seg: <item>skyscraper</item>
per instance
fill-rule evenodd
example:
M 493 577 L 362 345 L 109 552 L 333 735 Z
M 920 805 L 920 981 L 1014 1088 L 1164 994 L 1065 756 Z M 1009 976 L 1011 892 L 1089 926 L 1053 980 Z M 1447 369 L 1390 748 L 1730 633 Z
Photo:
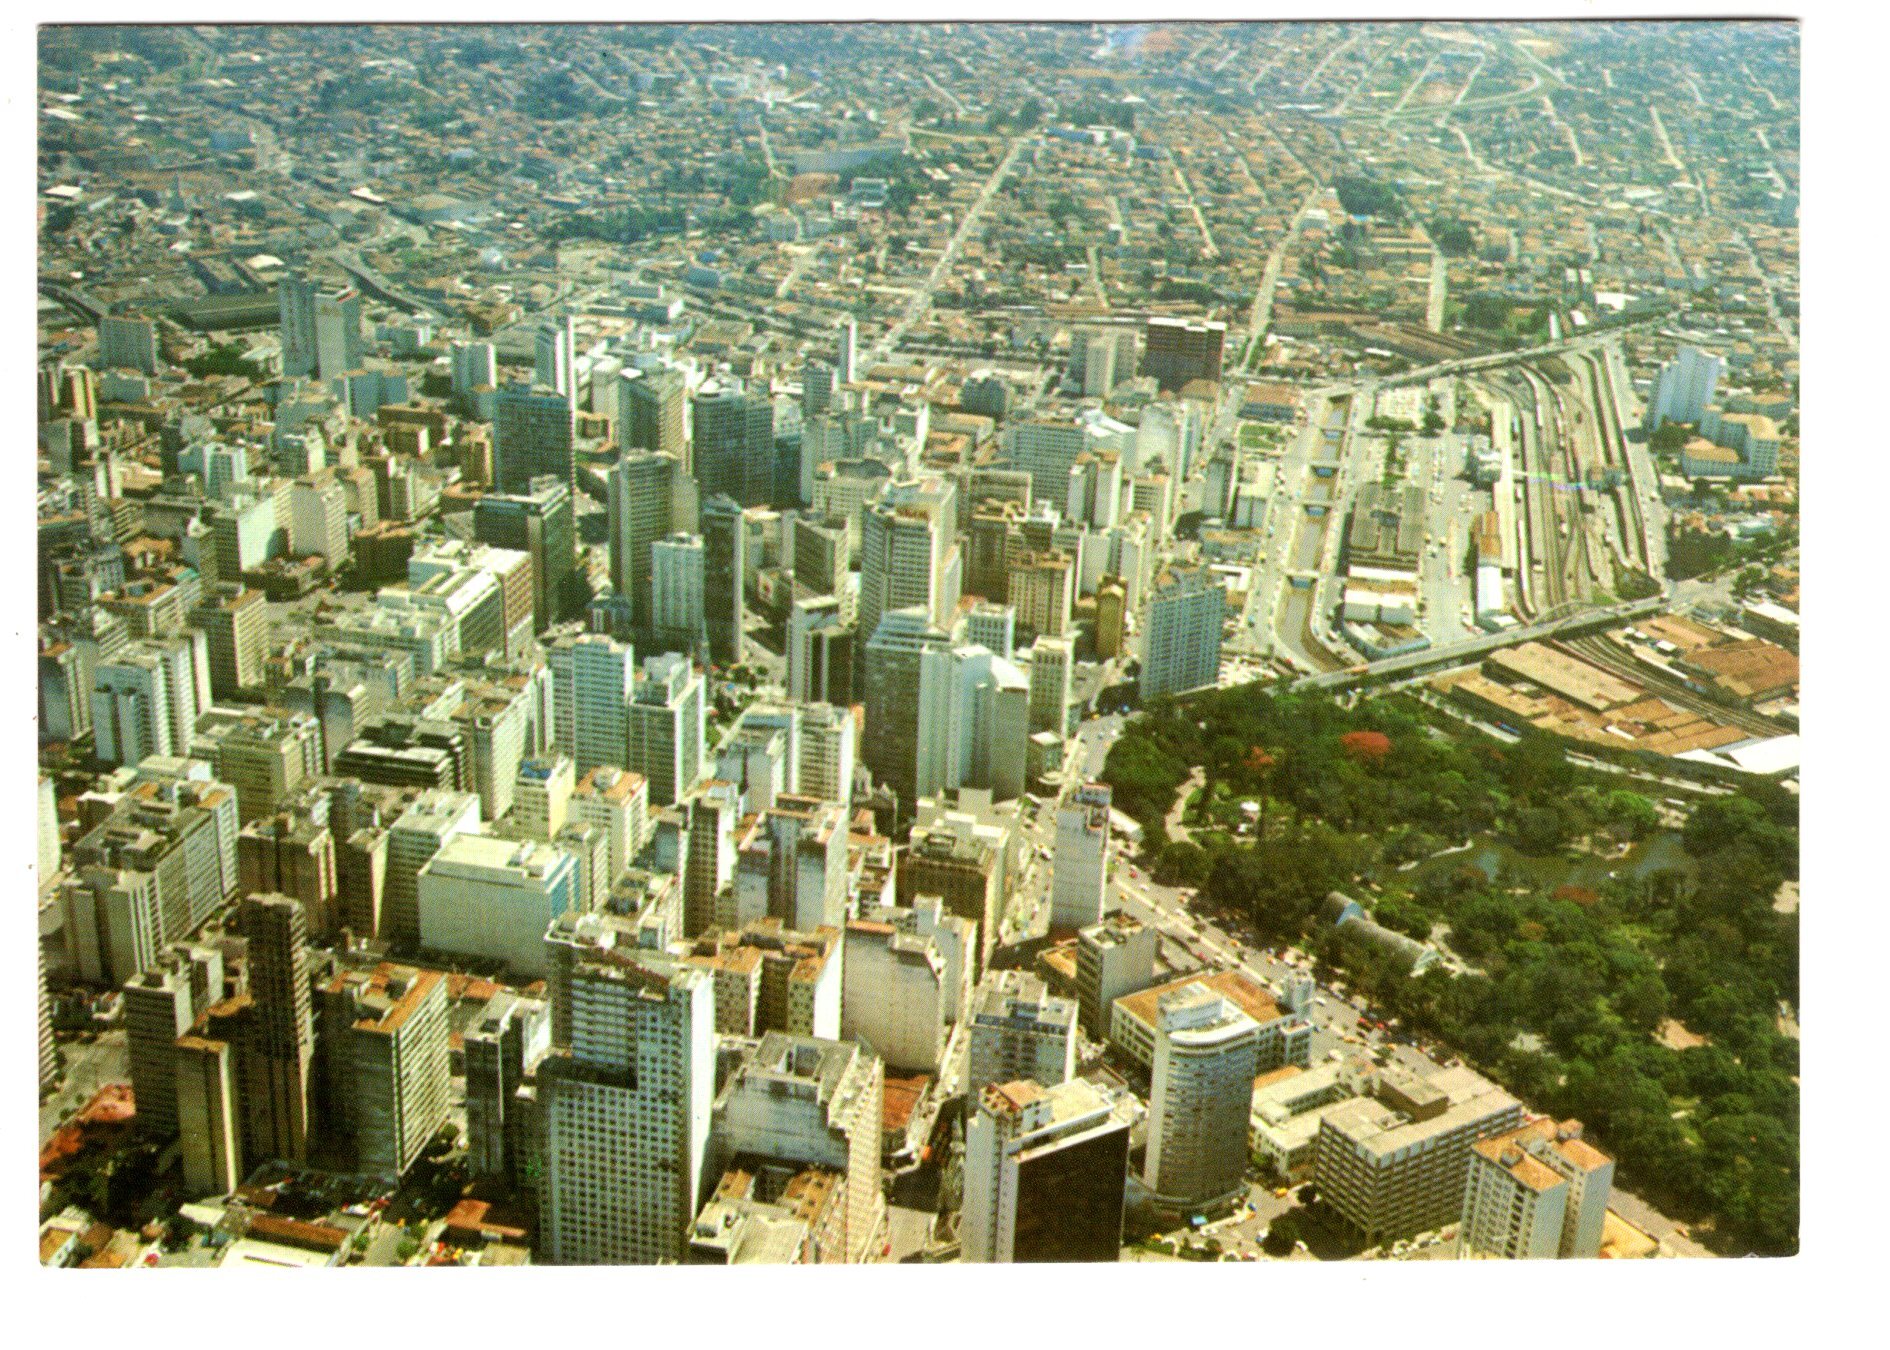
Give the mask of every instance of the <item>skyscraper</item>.
M 634 625 L 646 633 L 653 625 L 651 586 L 653 572 L 652 549 L 655 540 L 677 533 L 694 534 L 697 526 L 696 490 L 677 453 L 629 450 L 611 468 L 607 481 L 610 580 L 614 591 L 630 600 Z
M 243 1029 L 239 1075 L 243 1087 L 241 1104 L 243 1149 L 248 1157 L 300 1161 L 306 1156 L 310 1127 L 310 1106 L 314 1050 L 311 972 L 307 944 L 307 923 L 301 902 L 284 894 L 247 894 L 238 906 L 237 929 L 247 941 L 250 1010 Z
M 576 396 L 575 339 L 572 318 L 567 314 L 562 320 L 552 320 L 540 325 L 534 336 L 534 379 L 536 384 L 555 391 L 574 404 Z
M 1100 922 L 1104 916 L 1111 790 L 1106 784 L 1094 783 L 1077 786 L 1058 807 L 1052 874 L 1050 927 L 1082 930 Z
M 1257 1024 L 1230 1001 L 1203 985 L 1192 983 L 1159 999 L 1144 1180 L 1150 1191 L 1178 1207 L 1195 1211 L 1224 1201 L 1242 1191 L 1248 1159 L 1248 1127 L 1259 1040 Z
M 450 1105 L 447 978 L 443 972 L 384 962 L 372 968 L 341 971 L 320 990 L 320 1044 L 323 1129 L 356 1171 L 394 1175 L 406 1172 L 447 1118 Z
M 314 297 L 314 333 L 317 370 L 321 379 L 327 381 L 361 368 L 364 354 L 360 295 L 351 285 L 320 289 Z
M 1690 346 L 1681 346 L 1672 360 L 1661 369 L 1646 410 L 1646 430 L 1650 433 L 1669 421 L 1699 425 L 1712 402 L 1718 378 L 1725 366 L 1722 358 L 1702 349 Z
M 705 585 L 704 539 L 700 536 L 678 533 L 656 541 L 650 547 L 652 620 L 652 645 L 656 650 L 682 653 L 696 660 L 707 660 L 709 647 L 704 615 Z
M 961 574 L 956 539 L 955 490 L 945 480 L 891 482 L 880 501 L 868 504 L 861 514 L 860 579 L 857 628 L 862 646 L 871 642 L 885 613 L 914 606 L 923 607 L 930 623 L 948 632 L 958 607 Z
M 774 419 L 772 405 L 765 391 L 750 393 L 738 382 L 705 384 L 693 401 L 694 476 L 703 500 L 719 494 L 730 496 L 744 506 L 769 504 L 773 493 L 774 465 Z
M 574 505 L 568 480 L 542 474 L 512 493 L 489 493 L 479 498 L 474 507 L 474 534 L 480 542 L 528 554 L 531 562 L 533 591 L 533 625 L 537 633 L 580 612 L 586 599 L 584 583 L 576 568 L 576 530 Z
M 727 496 L 714 496 L 703 502 L 701 513 L 703 556 L 702 618 L 706 629 L 710 660 L 726 668 L 743 660 L 744 588 L 746 569 L 746 523 L 741 506 Z
M 576 442 L 576 409 L 565 394 L 552 387 L 511 385 L 501 388 L 496 397 L 493 430 L 495 483 L 502 492 L 524 491 L 537 477 L 548 475 L 558 480 L 570 492 L 576 492 L 575 446 Z
M 682 373 L 671 368 L 647 371 L 626 370 L 619 375 L 617 389 L 618 446 L 625 451 L 638 449 L 675 455 L 680 459 L 686 452 L 686 390 Z
M 945 723 L 937 702 L 946 691 L 935 676 L 929 691 L 926 678 L 926 656 L 950 651 L 947 635 L 931 623 L 926 609 L 914 607 L 886 612 L 865 648 L 864 673 L 866 730 L 862 757 L 876 780 L 896 795 L 902 812 L 911 812 L 917 801 L 921 758 L 942 753 L 941 747 L 926 741 L 928 730 L 936 736 Z M 928 691 L 935 696 L 928 714 L 926 696 Z
M 1205 567 L 1174 569 L 1159 579 L 1150 601 L 1139 682 L 1143 701 L 1214 685 L 1219 679 L 1223 627 L 1226 615 L 1225 587 Z
M 706 696 L 703 679 L 688 659 L 671 653 L 648 658 L 634 687 L 632 702 L 626 707 L 627 735 L 627 767 L 643 775 L 648 783 L 652 805 L 674 805 L 701 776 L 705 760 Z
M 1145 323 L 1141 373 L 1154 378 L 1163 391 L 1176 391 L 1195 380 L 1220 380 L 1226 329 L 1225 322 L 1175 318 L 1151 317 Z
M 854 384 L 860 378 L 857 363 L 857 347 L 858 343 L 857 322 L 850 314 L 840 319 L 837 324 L 836 373 L 841 385 Z
M 98 364 L 101 370 L 127 369 L 136 370 L 148 375 L 156 375 L 158 355 L 155 324 L 150 318 L 140 315 L 109 315 L 100 319 L 98 330 Z
M 547 655 L 553 679 L 554 744 L 573 761 L 579 774 L 586 774 L 599 765 L 627 766 L 627 707 L 633 697 L 635 685 L 635 660 L 633 648 L 601 634 L 561 635 L 550 645 Z
M 634 925 L 612 917 L 565 915 L 549 931 L 553 1044 L 537 1071 L 544 1133 L 543 1177 L 540 1188 L 540 1256 L 549 1264 L 647 1264 L 682 1260 L 703 1187 L 715 1088 L 714 986 L 709 973 L 663 953 L 635 949 Z
M 1126 1105 L 1081 1078 L 1046 1088 L 1028 1080 L 982 1087 L 966 1129 L 963 1213 L 960 1230 L 966 1262 L 1111 1262 L 1119 1259 L 1131 1120 Z

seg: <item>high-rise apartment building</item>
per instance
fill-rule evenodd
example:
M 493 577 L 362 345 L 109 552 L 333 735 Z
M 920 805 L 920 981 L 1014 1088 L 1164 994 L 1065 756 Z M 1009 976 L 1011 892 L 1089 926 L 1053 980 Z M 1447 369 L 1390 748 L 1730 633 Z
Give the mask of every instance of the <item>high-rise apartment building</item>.
M 101 370 L 135 370 L 151 376 L 157 374 L 158 350 L 155 322 L 145 315 L 105 315 L 98 324 L 98 365 Z
M 1029 1080 L 980 1088 L 966 1131 L 963 1214 L 960 1231 L 966 1262 L 1111 1262 L 1119 1260 L 1131 1123 L 1127 1105 L 1081 1078 L 1047 1088 Z
M 1599 1256 L 1615 1162 L 1583 1139 L 1581 1122 L 1540 1119 L 1504 1133 L 1481 1138 L 1472 1143 L 1459 1234 L 1459 1253 L 1468 1258 L 1541 1259 L 1591 1259 Z
M 633 697 L 636 681 L 633 648 L 601 634 L 562 635 L 550 644 L 547 656 L 553 679 L 554 745 L 574 762 L 578 775 L 586 774 L 599 765 L 626 765 L 628 752 L 627 709 Z
M 1153 985 L 1158 933 L 1126 913 L 1117 912 L 1098 923 L 1079 930 L 1076 958 L 1076 993 L 1081 1022 L 1086 1031 L 1099 1041 L 1108 1039 L 1115 1000 Z
M 709 646 L 704 617 L 705 589 L 705 553 L 703 537 L 676 533 L 653 543 L 650 550 L 651 576 L 651 641 L 656 650 L 681 653 L 695 660 L 708 660 Z
M 1650 433 L 1668 421 L 1698 425 L 1703 421 L 1708 407 L 1712 405 L 1718 379 L 1724 368 L 1723 358 L 1694 346 L 1681 346 L 1672 360 L 1661 369 L 1645 413 L 1645 429 Z
M 969 1028 L 969 1063 L 966 1090 L 975 1095 L 982 1086 L 1028 1080 L 1048 1089 L 1075 1076 L 1077 1009 L 1073 1001 L 1050 994 L 1041 979 L 1020 970 L 989 971 L 974 993 Z
M 1194 1211 L 1226 1201 L 1242 1191 L 1248 1159 L 1248 1130 L 1253 1086 L 1259 1060 L 1257 1024 L 1230 1001 L 1205 986 L 1194 983 L 1159 998 L 1144 1179 L 1149 1191 L 1178 1207 Z
M 239 1040 L 238 1078 L 242 1088 L 240 1106 L 242 1149 L 248 1158 L 298 1162 L 306 1157 L 310 1132 L 314 1052 L 313 1001 L 307 925 L 301 902 L 290 896 L 265 892 L 245 895 L 238 907 L 236 929 L 246 939 L 249 1007 Z
M 617 594 L 630 600 L 634 625 L 645 630 L 652 624 L 652 550 L 656 540 L 678 533 L 693 534 L 697 525 L 696 490 L 678 453 L 629 449 L 611 469 L 607 478 L 610 581 Z
M 634 924 L 606 916 L 567 914 L 546 935 L 550 950 L 553 1045 L 537 1069 L 544 1153 L 539 1195 L 539 1256 L 549 1264 L 650 1264 L 682 1261 L 702 1195 L 715 1090 L 714 985 L 707 972 L 659 952 L 636 950 Z
M 442 972 L 385 962 L 371 968 L 340 971 L 320 989 L 321 1101 L 325 1132 L 358 1172 L 392 1175 L 404 1174 L 448 1117 L 450 1103 L 447 978 Z

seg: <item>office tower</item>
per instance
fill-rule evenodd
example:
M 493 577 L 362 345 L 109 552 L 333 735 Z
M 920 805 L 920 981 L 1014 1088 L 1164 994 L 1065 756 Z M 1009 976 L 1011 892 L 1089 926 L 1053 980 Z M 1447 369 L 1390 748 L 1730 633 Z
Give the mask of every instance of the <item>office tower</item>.
M 290 549 L 297 556 L 320 555 L 331 573 L 349 561 L 346 497 L 342 488 L 330 477 L 309 477 L 295 479 L 289 491 L 290 526 L 289 531 Z
M 544 1132 L 542 1179 L 539 1186 L 539 1255 L 548 1264 L 650 1264 L 682 1260 L 703 1188 L 715 1086 L 713 982 L 705 972 L 659 952 L 634 950 L 634 927 L 625 920 L 567 914 L 545 938 L 551 948 L 553 1045 L 538 1067 L 538 1092 Z
M 53 1087 L 61 1078 L 61 1061 L 52 1029 L 50 997 L 46 980 L 44 949 L 36 946 L 37 1082 L 42 1091 Z
M 835 366 L 815 359 L 808 359 L 802 366 L 802 393 L 801 406 L 803 421 L 810 422 L 834 408 L 840 383 Z
M 537 632 L 580 612 L 587 597 L 576 567 L 576 530 L 573 497 L 566 483 L 541 477 L 530 482 L 527 488 L 511 494 L 488 494 L 478 499 L 474 509 L 474 535 L 479 542 L 529 554 L 533 580 L 533 623 Z
M 774 419 L 772 405 L 765 392 L 747 393 L 739 383 L 711 383 L 705 384 L 692 403 L 694 475 L 702 500 L 718 495 L 730 496 L 743 506 L 765 505 L 772 499 L 774 471 Z
M 556 725 L 554 741 L 559 751 L 570 757 L 581 775 L 602 764 L 624 765 L 628 753 L 627 712 L 636 684 L 633 648 L 600 634 L 562 635 L 551 644 L 547 656 L 553 678 L 553 708 Z
M 583 776 L 574 787 L 569 804 L 570 819 L 603 831 L 608 840 L 608 864 L 612 885 L 641 852 L 650 832 L 648 784 L 642 776 L 612 765 L 600 765 Z
M 325 382 L 361 369 L 364 355 L 360 295 L 351 285 L 321 289 L 314 296 L 314 330 L 316 363 L 320 378 Z
M 804 931 L 843 924 L 846 913 L 847 821 L 845 811 L 835 803 L 783 793 L 775 803 L 754 816 L 738 841 L 730 926 L 738 926 L 766 916 L 776 918 L 794 930 Z
M 712 779 L 699 784 L 680 802 L 684 822 L 683 867 L 683 934 L 691 938 L 716 925 L 721 897 L 732 881 L 737 859 L 736 829 L 740 816 L 741 795 L 734 784 Z
M 1075 1076 L 1077 1011 L 1075 1002 L 1049 994 L 1042 980 L 1023 971 L 988 971 L 974 995 L 969 1026 L 969 1054 L 966 1090 L 974 1095 L 985 1085 L 1028 1080 L 1048 1089 Z
M 710 1172 L 718 1175 L 731 1165 L 751 1169 L 758 1163 L 791 1163 L 831 1168 L 844 1174 L 845 1227 L 842 1245 L 847 1262 L 862 1262 L 873 1256 L 886 1213 L 881 1184 L 881 1136 L 885 1066 L 861 1046 L 835 1040 L 769 1030 L 736 1067 L 714 1100 Z
M 618 446 L 625 451 L 638 450 L 664 453 L 680 459 L 687 453 L 686 416 L 687 396 L 683 374 L 672 368 L 641 372 L 627 370 L 619 374 L 617 388 Z
M 848 706 L 852 701 L 857 632 L 847 620 L 843 601 L 830 594 L 793 597 L 787 627 L 787 689 L 791 699 Z
M 607 478 L 610 581 L 617 594 L 629 598 L 634 625 L 646 631 L 652 624 L 653 541 L 675 533 L 693 533 L 697 526 L 696 491 L 679 457 L 672 453 L 634 450 L 626 452 L 611 469 Z
M 1121 448 L 1133 437 L 1133 429 L 1106 416 L 1087 414 L 1073 421 L 1038 419 L 1016 423 L 1006 429 L 1005 442 L 1011 465 L 1029 475 L 1031 500 L 1042 503 L 1063 503 L 1068 499 L 1071 470 L 1084 453 Z
M 1004 660 L 1011 659 L 1015 642 L 1016 610 L 1010 605 L 979 601 L 964 615 L 964 635 L 967 643 L 983 647 Z
M 211 691 L 216 700 L 234 699 L 262 686 L 263 664 L 268 652 L 271 629 L 269 614 L 263 593 L 236 583 L 206 587 L 202 600 L 189 613 L 189 624 L 204 633 L 208 655 Z
M 789 526 L 790 536 L 784 547 L 796 583 L 814 594 L 840 595 L 848 578 L 851 561 L 851 547 L 847 525 L 844 521 L 822 519 L 802 514 L 793 517 Z
M 100 319 L 98 327 L 98 365 L 101 370 L 135 370 L 151 376 L 157 374 L 158 350 L 155 322 L 149 318 L 139 315 L 109 315 Z
M 871 642 L 885 613 L 912 607 L 923 608 L 931 625 L 948 632 L 955 619 L 959 596 L 953 488 L 941 479 L 928 482 L 897 482 L 889 485 L 883 499 L 864 508 L 860 522 L 861 531 L 858 630 L 862 644 Z
M 794 782 L 803 795 L 847 805 L 850 801 L 856 754 L 857 727 L 851 708 L 825 703 L 808 703 L 798 707 L 800 727 Z
M 1287 1066 L 1310 1067 L 1311 1025 L 1305 1019 L 1277 1001 L 1267 989 L 1239 969 L 1182 977 L 1118 997 L 1108 1015 L 1107 1042 L 1126 1060 L 1149 1072 L 1153 1067 L 1160 1025 L 1160 1006 L 1163 999 L 1191 991 L 1221 997 L 1255 1024 L 1256 1075 Z
M 632 700 L 624 710 L 627 735 L 626 766 L 647 779 L 652 805 L 674 805 L 700 777 L 705 762 L 706 692 L 703 678 L 686 658 L 666 653 L 646 659 L 634 686 Z
M 246 895 L 238 905 L 236 929 L 246 939 L 249 1010 L 243 1024 L 238 1074 L 243 1096 L 240 1103 L 242 1149 L 248 1157 L 300 1161 L 307 1155 L 314 1048 L 311 971 L 307 942 L 307 926 L 301 901 L 287 895 L 264 893 Z
M 1094 783 L 1077 786 L 1058 807 L 1052 874 L 1050 927 L 1081 930 L 1101 922 L 1104 915 L 1111 800 L 1111 790 L 1106 784 Z
M 1153 317 L 1145 321 L 1141 374 L 1155 378 L 1159 388 L 1166 392 L 1178 391 L 1195 380 L 1218 381 L 1221 376 L 1226 324 L 1218 321 Z
M 1069 733 L 1074 661 L 1072 642 L 1066 637 L 1039 636 L 1029 650 L 1029 727 L 1031 732 L 1050 731 L 1061 737 Z
M 1583 1139 L 1581 1122 L 1541 1119 L 1509 1131 L 1477 1140 L 1471 1148 L 1459 1236 L 1459 1253 L 1466 1258 L 1543 1259 L 1587 1259 L 1598 1258 L 1615 1163 Z
M 122 987 L 128 1061 L 136 1110 L 135 1125 L 140 1134 L 153 1139 L 167 1139 L 178 1132 L 174 1046 L 178 1038 L 189 1030 L 197 1014 L 189 965 L 180 953 L 173 950 Z
M 836 374 L 841 384 L 848 385 L 856 383 L 860 377 L 857 359 L 858 338 L 856 321 L 850 314 L 837 321 Z
M 966 1129 L 961 1235 L 964 1260 L 974 1262 L 1109 1262 L 1119 1260 L 1129 1146 L 1130 1116 L 1126 1105 L 1085 1080 L 1074 1079 L 1046 1089 L 1031 1081 L 981 1087 Z
M 491 342 L 468 341 L 455 341 L 451 348 L 451 376 L 453 393 L 463 399 L 480 389 L 491 389 L 497 386 L 497 367 L 494 346 Z
M 493 424 L 494 480 L 501 492 L 522 492 L 539 477 L 553 477 L 570 492 L 577 491 L 575 461 L 576 413 L 567 396 L 552 387 L 508 385 L 497 392 Z
M 388 830 L 387 860 L 383 886 L 379 934 L 390 943 L 409 946 L 419 944 L 421 937 L 417 878 L 424 867 L 454 836 L 479 832 L 479 800 L 474 794 L 436 789 L 418 795 Z
M 1708 351 L 1692 346 L 1681 346 L 1672 360 L 1661 369 L 1646 410 L 1645 428 L 1650 433 L 1669 421 L 1699 425 L 1704 419 L 1707 409 L 1712 403 L 1718 379 L 1724 368 L 1724 359 Z
M 1314 1144 L 1314 1180 L 1321 1198 L 1371 1243 L 1404 1237 L 1462 1218 L 1473 1142 L 1513 1129 L 1522 1123 L 1522 1108 L 1515 1099 L 1468 1068 L 1459 1067 L 1421 1077 L 1397 1067 L 1380 1071 L 1371 1093 L 1340 1104 L 1323 1114 Z
M 36 806 L 37 828 L 37 858 L 36 877 L 38 888 L 43 892 L 59 871 L 62 850 L 55 786 L 51 778 L 41 775 L 38 779 Z
M 588 899 L 580 892 L 577 860 L 562 848 L 535 841 L 462 833 L 445 841 L 417 874 L 416 888 L 421 947 L 426 951 L 484 962 L 499 962 L 521 979 L 545 975 L 544 933 L 550 923 L 568 910 L 588 910 Z
M 726 668 L 743 662 L 744 588 L 748 567 L 746 519 L 738 503 L 725 496 L 715 496 L 703 501 L 700 516 L 703 551 L 703 588 L 702 609 L 711 661 Z
M 1079 930 L 1076 958 L 1076 993 L 1081 1023 L 1091 1037 L 1102 1040 L 1109 1038 L 1112 1010 L 1117 999 L 1152 986 L 1159 934 L 1126 913 L 1117 912 L 1098 923 Z
M 705 593 L 704 538 L 687 534 L 675 534 L 654 542 L 650 548 L 652 644 L 660 651 L 678 652 L 696 660 L 708 660 L 709 647 L 704 615 Z M 709 516 L 705 508 L 705 527 Z
M 934 722 L 935 732 L 929 732 L 925 720 L 935 707 L 929 700 L 921 707 L 921 746 L 937 745 L 937 754 L 920 756 L 915 790 L 924 798 L 967 786 L 989 789 L 995 800 L 1010 800 L 1022 794 L 1026 774 L 1028 745 L 1029 682 L 1022 670 L 978 646 L 957 646 L 933 661 L 925 683 L 943 682 L 942 723 Z
M 864 667 L 866 729 L 864 759 L 877 782 L 894 793 L 905 812 L 918 800 L 922 760 L 932 765 L 944 751 L 934 742 L 944 725 L 941 700 L 948 692 L 940 676 L 927 680 L 927 657 L 949 653 L 948 637 L 931 623 L 924 608 L 889 610 L 866 645 Z M 927 694 L 932 694 L 932 707 L 927 706 Z
M 576 399 L 575 343 L 573 320 L 568 314 L 561 320 L 553 320 L 540 325 L 534 335 L 534 383 L 555 391 L 574 404 Z
M 340 927 L 335 900 L 338 882 L 334 841 L 327 825 L 304 810 L 291 810 L 245 823 L 237 838 L 236 855 L 239 890 L 245 894 L 274 893 L 291 897 L 303 908 L 305 928 L 320 935 Z
M 1205 568 L 1172 569 L 1159 579 L 1148 606 L 1139 688 L 1143 701 L 1215 685 L 1220 675 L 1222 631 L 1226 616 L 1225 587 Z
M 1248 1159 L 1248 1133 L 1253 1083 L 1259 1065 L 1257 1024 L 1234 1004 L 1201 984 L 1190 984 L 1158 999 L 1144 1181 L 1151 1192 L 1179 1208 L 1196 1211 L 1224 1202 L 1242 1192 Z
M 1095 645 L 1097 656 L 1104 660 L 1111 660 L 1121 655 L 1124 649 L 1128 608 L 1126 588 L 1118 578 L 1106 577 L 1099 584 L 1096 594 Z
M 477 1177 L 498 1177 L 516 1184 L 524 1160 L 517 1150 L 519 1118 L 530 1109 L 518 1099 L 519 1088 L 534 1073 L 550 1043 L 550 1015 L 547 1003 L 500 989 L 487 1002 L 483 1010 L 463 1034 L 466 1085 L 467 1167 Z
M 316 374 L 318 363 L 315 309 L 316 288 L 313 283 L 300 276 L 285 273 L 278 287 L 282 373 L 285 378 L 307 377 Z
M 404 1174 L 448 1117 L 450 1096 L 447 978 L 443 972 L 384 962 L 372 968 L 338 972 L 319 990 L 323 1128 L 358 1173 Z

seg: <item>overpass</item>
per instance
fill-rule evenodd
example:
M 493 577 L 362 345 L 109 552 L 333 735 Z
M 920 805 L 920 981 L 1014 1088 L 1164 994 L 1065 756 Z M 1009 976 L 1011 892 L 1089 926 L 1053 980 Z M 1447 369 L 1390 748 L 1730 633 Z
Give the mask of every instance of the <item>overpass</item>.
M 87 293 L 56 279 L 41 277 L 38 281 L 38 291 L 63 305 L 81 319 L 95 324 L 108 314 L 108 307 Z
M 1668 316 L 1663 313 L 1604 327 L 1593 325 L 1567 337 L 1534 347 L 1452 359 L 1393 375 L 1379 376 L 1372 382 L 1381 387 L 1394 387 L 1407 384 L 1427 382 L 1442 376 L 1517 364 L 1530 360 L 1555 355 L 1589 345 L 1608 335 L 1630 331 L 1660 322 Z
M 1569 636 L 1610 627 L 1657 612 L 1666 606 L 1665 596 L 1581 611 L 1484 636 L 1383 659 L 1343 670 L 1301 678 L 1291 686 L 1294 690 L 1339 688 L 1388 676 L 1414 675 L 1459 665 L 1494 650 L 1531 641 Z

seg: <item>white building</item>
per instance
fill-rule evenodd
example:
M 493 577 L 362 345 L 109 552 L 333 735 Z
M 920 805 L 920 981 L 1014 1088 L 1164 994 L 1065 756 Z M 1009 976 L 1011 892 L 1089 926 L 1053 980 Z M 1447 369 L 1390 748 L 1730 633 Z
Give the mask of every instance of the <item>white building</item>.
M 583 777 L 576 785 L 569 801 L 569 818 L 603 830 L 609 839 L 609 884 L 614 885 L 648 842 L 651 829 L 647 782 L 641 775 L 610 765 L 599 765 Z
M 543 1124 L 543 1168 L 539 1191 L 541 1256 L 549 1265 L 648 1264 L 682 1261 L 704 1186 L 715 1086 L 714 985 L 708 973 L 662 953 L 636 950 L 634 923 L 602 916 L 566 914 L 545 937 L 550 952 L 553 1047 L 539 1066 L 539 1098 Z
M 796 789 L 803 794 L 846 805 L 850 802 L 856 757 L 857 726 L 851 709 L 823 703 L 808 703 L 798 708 L 800 728 L 796 761 Z
M 1219 679 L 1223 627 L 1226 615 L 1226 590 L 1207 568 L 1179 569 L 1161 577 L 1149 602 L 1139 685 L 1143 700 L 1213 686 Z
M 556 727 L 554 740 L 558 750 L 572 759 L 580 775 L 602 764 L 625 765 L 628 745 L 626 711 L 636 686 L 633 648 L 601 634 L 581 634 L 556 638 L 547 654 L 553 677 L 553 710 Z
M 570 813 L 570 804 L 576 781 L 575 767 L 569 759 L 561 755 L 546 759 L 527 759 L 520 763 L 513 792 L 511 818 L 516 828 L 533 838 L 550 840 L 562 829 Z
M 1052 868 L 1050 927 L 1082 930 L 1101 922 L 1104 912 L 1112 790 L 1104 783 L 1080 785 L 1059 805 Z
M 1051 1088 L 1075 1076 L 1077 1011 L 1074 1001 L 1049 994 L 1042 980 L 1023 971 L 1007 970 L 988 972 L 974 994 L 969 1029 L 969 1074 L 965 1089 L 974 1094 L 985 1085 L 1027 1080 Z
M 349 543 L 347 527 L 348 508 L 345 490 L 332 479 L 303 478 L 295 480 L 290 490 L 290 549 L 298 556 L 321 555 L 331 572 L 349 560 Z
M 673 534 L 651 544 L 652 629 L 658 647 L 698 657 L 706 652 L 706 631 L 704 615 L 704 544 L 699 535 Z
M 537 977 L 546 974 L 545 931 L 550 923 L 568 910 L 588 908 L 579 893 L 579 864 L 568 852 L 549 844 L 464 833 L 447 840 L 416 876 L 421 946 L 429 951 L 503 964 L 519 976 Z
M 842 1037 L 869 1045 L 892 1068 L 909 1072 L 936 1073 L 940 1067 L 949 1029 L 953 978 L 938 942 L 931 935 L 902 931 L 889 921 L 857 920 L 847 924 L 843 962 Z
M 633 688 L 631 702 L 623 709 L 626 726 L 626 766 L 647 779 L 650 802 L 655 805 L 673 805 L 699 780 L 705 767 L 706 695 L 703 678 L 688 659 L 671 653 L 647 658 Z
M 1541 1119 L 1507 1132 L 1476 1140 L 1471 1149 L 1460 1230 L 1460 1254 L 1467 1258 L 1548 1259 L 1593 1259 L 1599 1255 L 1615 1163 L 1583 1139 L 1580 1122 Z
M 455 836 L 480 830 L 480 801 L 475 794 L 436 789 L 422 792 L 388 830 L 379 936 L 394 942 L 417 942 L 420 937 L 417 878 L 426 864 Z
M 1699 425 L 1712 402 L 1717 382 L 1725 364 L 1720 357 L 1696 347 L 1684 346 L 1679 348 L 1674 359 L 1662 368 L 1647 406 L 1646 428 L 1650 433 L 1669 421 Z
M 1248 1136 L 1252 1091 L 1258 1060 L 1258 1025 L 1229 1001 L 1203 986 L 1190 986 L 1161 998 L 1150 1093 L 1150 1110 L 1144 1180 L 1151 1192 L 1174 1204 L 1196 1210 L 1222 1202 L 1242 1190 L 1248 1159 Z

